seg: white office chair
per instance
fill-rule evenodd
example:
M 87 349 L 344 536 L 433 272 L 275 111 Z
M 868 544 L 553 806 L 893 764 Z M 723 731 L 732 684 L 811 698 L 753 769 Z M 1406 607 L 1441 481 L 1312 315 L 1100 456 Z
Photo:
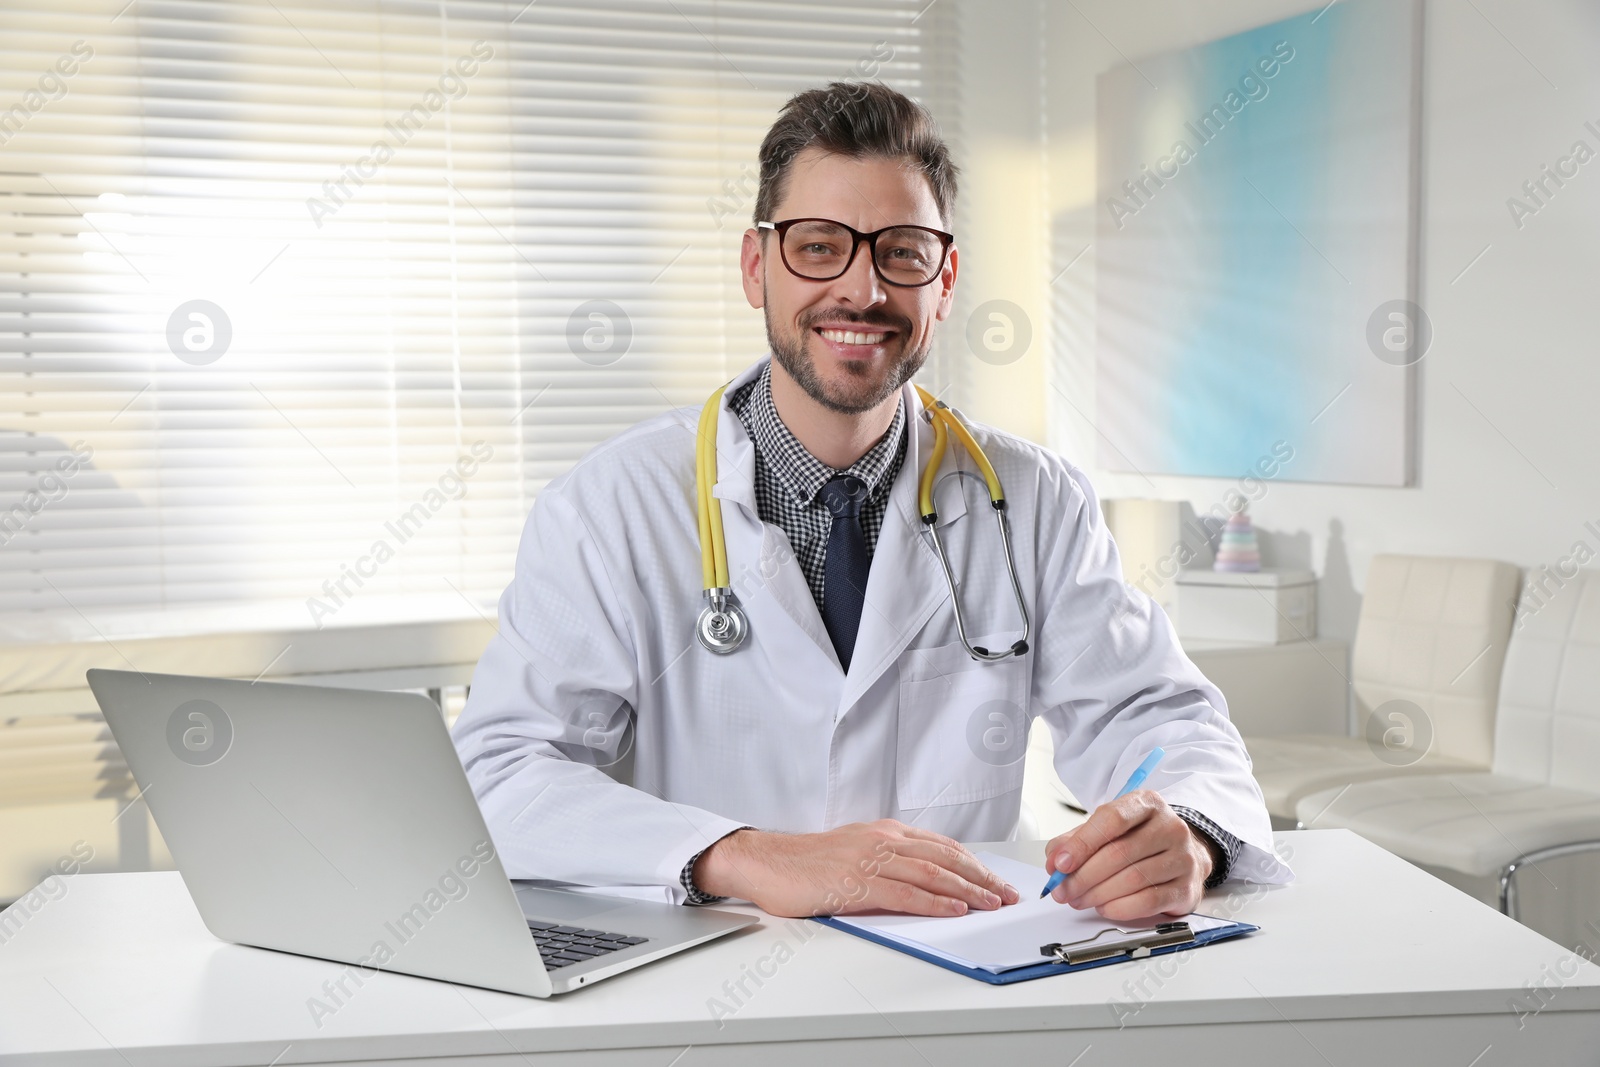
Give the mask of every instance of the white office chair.
M 1373 712 L 1393 700 L 1409 701 L 1424 712 L 1433 738 L 1424 756 L 1404 766 L 1381 759 L 1365 735 L 1294 735 L 1244 738 L 1270 814 L 1282 823 L 1293 823 L 1303 797 L 1351 783 L 1404 774 L 1427 774 L 1486 769 L 1491 761 L 1495 704 L 1520 574 L 1513 565 L 1491 560 L 1379 555 L 1371 562 L 1353 649 L 1351 677 L 1359 731 Z
M 1501 683 L 1491 770 L 1374 780 L 1306 795 L 1296 808 L 1308 828 L 1346 827 L 1408 860 L 1482 877 L 1500 875 L 1500 910 L 1516 918 L 1516 873 L 1524 866 L 1575 853 L 1600 850 L 1600 572 L 1584 571 L 1535 611 L 1527 607 L 1509 643 Z

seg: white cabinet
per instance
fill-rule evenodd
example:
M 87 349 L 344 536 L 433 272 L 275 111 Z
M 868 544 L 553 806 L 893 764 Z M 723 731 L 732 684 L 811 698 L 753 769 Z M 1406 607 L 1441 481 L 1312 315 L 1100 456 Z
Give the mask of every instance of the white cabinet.
M 1173 618 L 1181 640 L 1245 641 L 1271 644 L 1307 640 L 1315 637 L 1317 620 L 1316 577 L 1311 571 L 1274 569 L 1248 573 L 1207 570 L 1184 570 L 1178 578 Z
M 1269 645 L 1184 639 L 1183 646 L 1190 658 L 1224 694 L 1232 721 L 1242 734 L 1256 736 L 1315 733 L 1344 735 L 1348 733 L 1349 647 L 1345 641 L 1328 638 Z
M 1185 640 L 1182 647 L 1201 670 L 1224 693 L 1232 720 L 1242 734 L 1262 736 L 1302 733 L 1347 734 L 1348 647 L 1345 641 L 1322 638 L 1275 645 Z M 1047 725 L 1041 720 L 1034 722 L 1026 756 L 1023 795 L 1025 828 L 1041 839 L 1049 839 L 1081 823 L 1085 817 L 1073 808 L 1082 806 L 1054 771 L 1052 740 Z

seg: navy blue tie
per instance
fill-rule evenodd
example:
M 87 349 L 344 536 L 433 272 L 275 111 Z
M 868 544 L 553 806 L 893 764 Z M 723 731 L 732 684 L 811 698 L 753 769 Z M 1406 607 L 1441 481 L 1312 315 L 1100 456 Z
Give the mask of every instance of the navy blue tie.
M 867 498 L 867 485 L 861 478 L 847 474 L 837 476 L 825 484 L 818 495 L 833 517 L 825 558 L 822 615 L 824 624 L 843 667 L 848 671 L 862 613 L 870 563 L 870 558 L 860 520 L 860 511 Z

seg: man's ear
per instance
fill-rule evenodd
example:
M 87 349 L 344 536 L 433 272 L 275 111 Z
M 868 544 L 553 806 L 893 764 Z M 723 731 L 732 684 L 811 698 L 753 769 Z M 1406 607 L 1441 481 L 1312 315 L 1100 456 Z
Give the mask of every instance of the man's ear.
M 947 319 L 953 307 L 955 283 L 958 267 L 958 249 L 953 243 L 949 250 L 946 262 L 939 279 L 940 293 L 939 302 L 936 312 L 936 319 L 940 321 Z
M 760 309 L 765 305 L 763 231 L 751 228 L 745 231 L 742 240 L 740 260 L 741 282 L 748 302 L 752 308 Z

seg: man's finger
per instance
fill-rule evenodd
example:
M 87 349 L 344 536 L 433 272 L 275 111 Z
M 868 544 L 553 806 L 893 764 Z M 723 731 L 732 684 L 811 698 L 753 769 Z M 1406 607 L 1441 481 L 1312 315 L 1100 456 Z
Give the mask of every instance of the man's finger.
M 937 842 L 971 854 L 961 843 L 947 836 L 922 828 L 902 824 L 901 832 L 905 837 Z
M 954 839 L 923 828 L 904 826 L 902 831 L 906 837 L 945 846 L 960 855 L 963 866 L 952 867 L 972 882 L 983 885 L 1002 897 L 1004 903 L 1014 903 L 1020 899 L 1020 891 L 1006 883 L 981 863 L 971 851 Z M 979 875 L 976 879 L 969 871 Z
M 938 842 L 914 839 L 904 843 L 899 850 L 902 855 L 938 864 L 974 886 L 984 889 L 996 895 L 1002 903 L 1014 903 L 1020 898 L 1019 891 L 1007 883 L 964 848 L 947 846 Z
M 843 913 L 877 910 L 919 915 L 948 917 L 964 914 L 969 910 L 965 901 L 953 897 L 931 892 L 917 885 L 891 878 L 877 877 L 867 882 L 867 891 L 860 899 L 852 901 L 843 909 Z
M 1064 841 L 1047 855 L 1047 867 L 1051 872 L 1060 871 L 1070 874 L 1108 842 L 1121 836 L 1159 810 L 1160 798 L 1146 790 L 1138 790 L 1128 795 L 1098 806 L 1086 822 L 1067 834 Z
M 992 891 L 941 865 L 937 860 L 902 854 L 879 867 L 878 878 L 905 882 L 935 895 L 962 900 L 970 907 L 979 910 L 993 910 L 1004 904 L 1004 897 L 997 891 Z
M 1174 844 L 1149 822 L 1144 822 L 1120 837 L 1108 842 L 1076 866 L 1061 886 L 1051 894 L 1059 901 L 1069 902 L 1081 897 L 1094 887 L 1133 865 L 1171 849 Z
M 1189 914 L 1198 900 L 1198 895 L 1191 901 L 1189 893 L 1180 882 L 1167 882 L 1109 902 L 1097 909 L 1098 914 L 1105 919 L 1121 923 L 1154 923 Z
M 1179 880 L 1193 873 L 1192 859 L 1184 852 L 1160 851 L 1114 872 L 1093 886 L 1083 890 L 1073 890 L 1071 877 L 1063 888 L 1068 891 L 1066 902 L 1076 909 L 1098 908 L 1120 898 L 1132 896 L 1143 890 Z

